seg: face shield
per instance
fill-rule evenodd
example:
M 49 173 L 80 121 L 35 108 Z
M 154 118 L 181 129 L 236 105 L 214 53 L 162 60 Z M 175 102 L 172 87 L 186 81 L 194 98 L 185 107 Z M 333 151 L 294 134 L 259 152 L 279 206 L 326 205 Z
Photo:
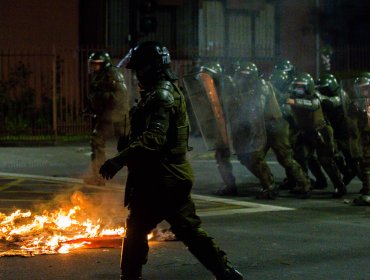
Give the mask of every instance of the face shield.
M 356 85 L 355 88 L 356 95 L 360 98 L 370 98 L 370 84 L 368 81 L 367 83 Z
M 293 86 L 291 90 L 291 93 L 296 96 L 302 96 L 306 94 L 307 90 L 306 91 L 306 86 L 302 85 L 295 85 L 297 86 Z
M 89 63 L 89 73 L 95 73 L 100 71 L 103 67 L 103 65 L 104 61 L 102 60 L 90 60 Z

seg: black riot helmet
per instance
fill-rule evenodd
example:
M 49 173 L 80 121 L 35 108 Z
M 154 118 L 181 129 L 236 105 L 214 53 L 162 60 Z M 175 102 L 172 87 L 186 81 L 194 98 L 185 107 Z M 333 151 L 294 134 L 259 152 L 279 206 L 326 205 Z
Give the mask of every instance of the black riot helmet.
M 276 70 L 274 71 L 273 71 L 269 78 L 269 80 L 274 87 L 279 91 L 283 93 L 284 92 L 287 90 L 290 83 L 290 81 L 288 73 L 282 70 Z
M 90 69 L 95 72 L 99 71 L 111 66 L 112 64 L 110 56 L 107 52 L 100 51 L 96 51 L 98 52 L 95 52 L 90 55 L 88 60 Z
M 323 74 L 316 82 L 316 87 L 319 91 L 322 94 L 330 97 L 337 96 L 338 94 L 339 85 L 335 77 L 331 74 Z
M 281 70 L 287 73 L 289 77 L 290 80 L 293 80 L 295 73 L 295 68 L 291 61 L 287 60 L 281 60 L 281 61 L 277 63 L 274 67 L 274 70 Z
M 370 98 L 370 78 L 362 76 L 357 78 L 356 78 L 354 82 L 354 86 L 357 98 Z
M 309 95 L 313 95 L 315 91 L 315 84 L 313 79 L 311 75 L 307 73 L 300 73 L 292 83 L 290 90 L 291 94 L 295 95 L 296 96 Z
M 157 42 L 153 41 L 147 41 L 142 43 L 131 49 L 122 61 L 118 65 L 118 67 L 124 66 L 128 69 L 131 69 L 135 71 L 138 79 L 141 84 L 146 85 L 152 83 L 161 78 L 172 81 L 177 79 L 177 77 L 173 72 L 170 67 L 171 63 L 170 55 L 168 49 L 164 46 Z

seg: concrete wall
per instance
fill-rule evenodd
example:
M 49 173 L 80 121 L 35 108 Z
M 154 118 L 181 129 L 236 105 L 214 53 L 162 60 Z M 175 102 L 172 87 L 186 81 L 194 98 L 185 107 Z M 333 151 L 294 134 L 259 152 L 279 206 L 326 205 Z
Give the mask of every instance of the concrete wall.
M 13 49 L 42 48 L 51 49 L 53 45 L 60 46 L 64 48 L 77 48 L 79 43 L 79 26 L 78 22 L 79 12 L 79 0 L 0 0 L 0 49 Z
M 314 21 L 312 14 L 315 4 L 315 0 L 283 0 L 281 6 L 280 25 L 280 39 L 281 59 L 289 59 L 296 67 L 298 72 L 307 72 L 315 76 L 316 68 L 316 43 Z

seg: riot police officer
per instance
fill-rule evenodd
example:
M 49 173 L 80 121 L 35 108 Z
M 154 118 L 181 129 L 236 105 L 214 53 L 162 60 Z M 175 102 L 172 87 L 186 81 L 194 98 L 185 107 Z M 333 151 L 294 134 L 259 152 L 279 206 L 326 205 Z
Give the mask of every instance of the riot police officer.
M 335 159 L 338 167 L 343 175 L 343 181 L 346 185 L 358 174 L 359 162 L 354 160 L 350 152 L 349 145 L 349 131 L 348 122 L 344 111 L 344 107 L 342 103 L 342 99 L 346 98 L 347 93 L 340 87 L 336 78 L 331 74 L 322 74 L 316 82 L 316 88 L 319 92 L 318 95 L 321 101 L 323 111 L 326 118 L 333 129 L 333 133 L 336 147 Z
M 193 172 L 190 164 L 186 158 L 188 148 L 189 124 L 186 108 L 185 98 L 182 92 L 175 82 L 177 78 L 170 68 L 170 54 L 166 47 L 157 42 L 148 41 L 140 44 L 129 51 L 122 64 L 135 71 L 140 88 L 140 100 L 130 113 L 131 130 L 129 136 L 129 144 L 117 156 L 106 161 L 99 171 L 105 179 L 110 179 L 125 165 L 128 169 L 128 175 L 125 193 L 125 206 L 129 207 L 130 213 L 126 221 L 127 229 L 122 248 L 121 269 L 122 273 L 121 279 L 137 280 L 141 278 L 142 265 L 146 263 L 149 250 L 147 236 L 162 220 L 168 221 L 177 238 L 183 241 L 193 255 L 220 280 L 242 280 L 243 276 L 230 265 L 225 254 L 214 242 L 201 227 L 201 220 L 196 214 L 195 206 L 190 194 L 193 183 Z
M 351 126 L 350 143 L 351 151 L 351 155 L 359 160 L 360 164 L 360 171 L 358 176 L 362 182 L 362 188 L 360 191 L 360 196 L 354 200 L 354 205 L 363 205 L 370 206 L 370 131 L 369 124 L 370 92 L 370 77 L 369 73 L 362 73 L 360 77 L 356 78 L 354 82 L 354 95 L 350 97 L 348 104 L 347 111 Z
M 88 106 L 87 111 L 94 116 L 94 125 L 90 143 L 91 147 L 91 174 L 84 179 L 85 183 L 99 185 L 105 185 L 104 179 L 99 174 L 99 168 L 106 159 L 105 152 L 107 140 L 114 136 L 118 139 L 127 135 L 129 128 L 128 120 L 129 98 L 123 75 L 112 63 L 110 56 L 107 52 L 98 51 L 91 54 L 88 61 L 90 69 L 89 81 Z
M 234 149 L 240 162 L 248 168 L 259 180 L 262 188 L 257 196 L 260 199 L 274 199 L 278 194 L 278 188 L 275 183 L 274 177 L 265 159 L 267 151 L 271 148 L 274 152 L 278 161 L 295 180 L 297 184 L 302 190 L 301 197 L 308 197 L 310 193 L 310 183 L 308 177 L 303 171 L 301 167 L 293 158 L 293 152 L 289 140 L 289 126 L 286 120 L 284 119 L 273 88 L 270 83 L 259 77 L 257 66 L 251 62 L 246 62 L 235 75 L 235 80 L 240 96 L 239 106 L 235 104 L 234 109 L 230 111 L 238 115 L 249 116 L 242 122 L 232 122 L 231 129 Z M 231 119 L 240 119 L 235 114 Z M 264 137 L 261 135 L 265 135 L 265 142 L 259 142 Z M 236 110 L 239 107 L 241 111 Z
M 269 78 L 269 80 L 276 90 L 276 95 L 284 117 L 289 122 L 289 138 L 293 151 L 293 157 L 304 169 L 307 173 L 309 169 L 316 180 L 312 180 L 312 188 L 317 189 L 323 189 L 327 187 L 327 181 L 316 155 L 312 154 L 309 158 L 302 161 L 300 157 L 297 155 L 302 148 L 302 144 L 300 142 L 299 132 L 296 124 L 291 112 L 291 108 L 286 103 L 286 101 L 289 96 L 289 88 L 295 78 L 295 66 L 288 60 L 284 60 L 276 65 Z M 291 190 L 296 187 L 296 183 L 290 174 L 287 174 L 287 176 L 279 186 L 280 189 L 287 189 Z
M 230 144 L 227 138 L 223 139 L 222 137 L 221 137 L 215 147 L 215 157 L 218 170 L 224 183 L 224 186 L 216 191 L 216 194 L 222 196 L 237 195 L 236 179 L 233 173 L 233 168 L 231 162 L 231 155 Z M 204 71 L 209 73 L 214 80 L 218 95 L 221 102 L 221 106 L 224 113 L 226 128 L 225 128 L 227 137 L 228 137 L 228 119 L 225 104 L 230 96 L 233 95 L 233 91 L 235 90 L 234 85 L 232 79 L 229 75 L 225 75 L 221 65 L 216 62 L 209 62 L 202 66 L 200 70 L 202 72 Z
M 291 61 L 287 59 L 284 59 L 280 61 L 274 66 L 274 68 L 271 74 L 272 75 L 274 75 L 274 72 L 277 71 L 282 71 L 286 73 L 288 77 L 287 78 L 287 83 L 289 84 L 294 80 L 296 73 L 296 69 L 294 65 Z
M 313 79 L 309 73 L 300 73 L 292 84 L 290 97 L 287 101 L 291 108 L 294 119 L 298 126 L 300 140 L 303 145 L 303 149 L 301 149 L 301 157 L 303 160 L 309 158 L 312 154 L 316 152 L 320 163 L 331 180 L 334 186 L 333 198 L 339 198 L 346 194 L 347 190 L 342 180 L 340 172 L 334 159 L 335 146 L 334 145 L 333 130 L 330 125 L 326 122 L 320 101 L 315 90 L 315 84 Z

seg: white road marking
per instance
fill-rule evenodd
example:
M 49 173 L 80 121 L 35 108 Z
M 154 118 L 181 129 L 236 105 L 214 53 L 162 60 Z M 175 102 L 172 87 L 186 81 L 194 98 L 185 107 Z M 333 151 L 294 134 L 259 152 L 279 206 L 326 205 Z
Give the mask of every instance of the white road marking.
M 202 209 L 196 210 L 199 216 L 209 216 L 228 215 L 233 214 L 254 213 L 258 212 L 277 211 L 286 211 L 295 210 L 294 208 L 290 208 L 286 207 L 263 204 L 251 202 L 241 201 L 232 199 L 220 198 L 209 196 L 200 195 L 192 194 L 193 199 L 205 201 L 225 204 L 227 205 L 240 206 L 240 208 L 229 209 L 215 210 L 200 210 Z
M 198 215 L 202 217 L 238 214 L 252 213 L 272 211 L 283 211 L 296 210 L 293 208 L 250 202 L 243 201 L 232 199 L 224 198 L 220 198 L 212 196 L 192 194 L 193 199 L 212 203 L 216 203 L 223 204 L 223 207 L 215 207 L 213 210 L 210 206 L 206 209 L 198 209 L 197 211 Z M 123 185 L 119 184 L 113 184 L 109 183 L 104 186 L 100 186 L 88 185 L 84 184 L 82 179 L 63 177 L 57 177 L 37 175 L 26 174 L 12 173 L 8 173 L 0 172 L 0 176 L 8 177 L 23 178 L 45 180 L 56 182 L 75 183 L 98 189 L 106 189 L 108 187 L 117 191 L 123 191 L 124 189 Z
M 201 162 L 207 163 L 212 162 L 216 163 L 216 161 L 212 159 L 194 159 L 190 158 L 190 160 L 191 160 L 198 163 L 203 163 Z M 274 165 L 278 165 L 280 164 L 276 161 L 265 161 L 269 164 Z M 241 162 L 238 160 L 233 160 L 235 159 L 229 161 L 232 163 L 236 163 L 237 164 Z

